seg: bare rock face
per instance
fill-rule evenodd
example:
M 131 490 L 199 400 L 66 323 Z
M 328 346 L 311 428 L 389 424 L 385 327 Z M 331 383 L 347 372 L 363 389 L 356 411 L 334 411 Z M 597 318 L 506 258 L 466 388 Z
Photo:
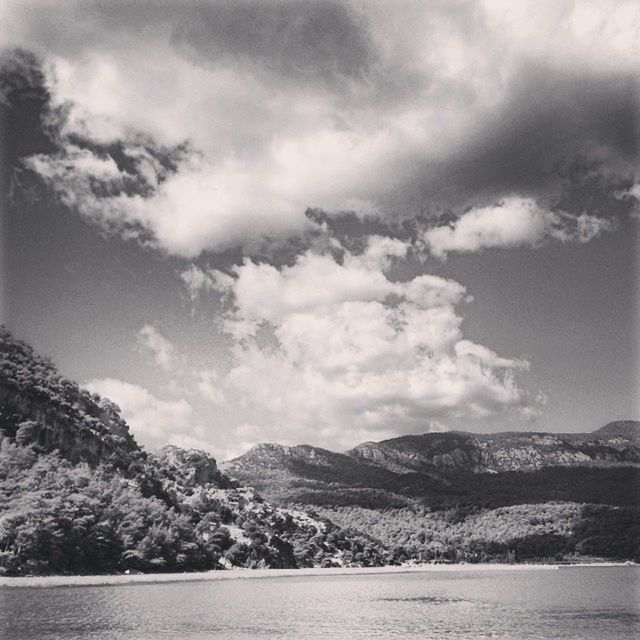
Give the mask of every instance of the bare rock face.
M 182 486 L 191 487 L 213 485 L 219 487 L 229 484 L 218 468 L 216 460 L 210 455 L 204 451 L 192 449 L 185 449 L 172 445 L 168 445 L 161 449 L 155 457 L 167 471 L 174 474 L 179 479 Z
M 43 453 L 58 450 L 62 456 L 73 462 L 83 461 L 93 464 L 108 460 L 120 466 L 127 466 L 130 462 L 130 454 L 140 451 L 116 405 L 109 401 L 80 387 L 75 383 L 60 376 L 51 362 L 35 354 L 29 346 L 13 338 L 5 329 L 0 329 L 0 433 L 18 440 L 23 444 L 32 444 Z

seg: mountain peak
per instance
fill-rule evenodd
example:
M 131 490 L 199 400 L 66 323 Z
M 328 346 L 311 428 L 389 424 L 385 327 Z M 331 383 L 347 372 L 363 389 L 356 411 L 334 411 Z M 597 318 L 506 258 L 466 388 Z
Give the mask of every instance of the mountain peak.
M 605 439 L 622 438 L 640 444 L 640 421 L 630 420 L 613 421 L 591 433 L 592 436 L 596 436 L 600 439 Z

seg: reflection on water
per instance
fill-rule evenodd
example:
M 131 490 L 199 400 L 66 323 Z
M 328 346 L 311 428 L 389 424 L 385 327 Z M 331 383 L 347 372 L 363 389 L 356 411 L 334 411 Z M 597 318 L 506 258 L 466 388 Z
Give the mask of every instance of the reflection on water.
M 413 602 L 429 604 L 444 604 L 463 601 L 461 598 L 433 596 L 417 596 L 415 597 L 389 597 L 379 598 L 379 601 L 390 602 Z
M 444 572 L 347 576 L 300 576 L 250 580 L 93 587 L 31 589 L 0 589 L 0 636 L 11 640 L 62 639 L 178 639 L 182 640 L 270 638 L 372 639 L 376 638 L 471 639 L 495 637 L 504 640 L 545 640 L 552 638 L 579 640 L 626 640 L 640 635 L 638 596 L 640 592 L 640 569 L 633 567 L 607 568 L 565 568 L 557 571 L 467 571 L 454 574 Z

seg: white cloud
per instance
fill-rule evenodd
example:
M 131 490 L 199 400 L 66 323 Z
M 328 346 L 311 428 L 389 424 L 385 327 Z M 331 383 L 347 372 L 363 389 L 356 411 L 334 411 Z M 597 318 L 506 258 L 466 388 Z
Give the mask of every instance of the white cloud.
M 293 265 L 280 268 L 249 261 L 235 268 L 234 278 L 226 289 L 234 305 L 227 315 L 227 327 L 235 340 L 233 367 L 224 378 L 225 395 L 233 402 L 237 402 L 248 422 L 260 425 L 263 440 L 294 442 L 307 441 L 333 448 L 352 446 L 356 441 L 396 435 L 422 428 L 430 421 L 448 417 L 475 419 L 493 415 L 511 407 L 516 409 L 530 405 L 528 394 L 517 385 L 515 375 L 529 366 L 525 361 L 501 357 L 489 349 L 464 339 L 456 306 L 468 298 L 462 284 L 432 275 L 419 275 L 407 281 L 392 281 L 385 273 L 391 260 L 407 252 L 405 244 L 374 237 L 361 256 L 346 252 L 341 264 L 331 256 L 307 251 Z
M 136 336 L 138 345 L 140 349 L 150 352 L 153 357 L 156 364 L 164 370 L 168 371 L 172 368 L 175 350 L 173 345 L 163 336 L 155 326 L 147 324 L 142 327 Z
M 550 238 L 562 241 L 588 242 L 602 232 L 611 228 L 610 221 L 585 214 L 578 216 L 553 212 L 539 207 L 532 198 L 510 197 L 505 199 L 497 205 L 472 209 L 464 214 L 451 224 L 430 229 L 424 233 L 423 239 L 432 254 L 441 258 L 446 258 L 447 254 L 453 252 L 475 252 L 490 248 L 511 248 L 521 246 L 537 246 L 546 239 Z
M 190 437 L 194 430 L 194 414 L 192 406 L 185 399 L 171 400 L 159 399 L 143 387 L 112 378 L 91 379 L 84 386 L 89 390 L 108 398 L 114 402 L 121 408 L 123 417 L 130 426 L 136 439 L 144 445 L 152 447 L 159 447 L 171 442 L 176 438 L 181 439 Z
M 215 289 L 215 284 L 210 274 L 201 269 L 197 265 L 191 264 L 188 268 L 181 272 L 180 276 L 187 288 L 190 297 L 193 303 L 197 300 L 202 292 Z
M 640 183 L 635 183 L 628 189 L 621 191 L 619 191 L 614 194 L 616 198 L 621 199 L 625 199 L 630 197 L 635 199 L 640 200 Z

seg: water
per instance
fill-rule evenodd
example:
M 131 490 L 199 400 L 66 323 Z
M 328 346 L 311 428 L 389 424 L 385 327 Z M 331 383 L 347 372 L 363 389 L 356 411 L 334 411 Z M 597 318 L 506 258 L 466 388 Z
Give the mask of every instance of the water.
M 297 639 L 313 638 L 358 640 L 380 638 L 546 640 L 557 638 L 579 640 L 624 640 L 640 637 L 640 569 L 635 567 L 578 567 L 546 571 L 470 571 L 342 576 L 303 576 L 204 582 L 113 586 L 0 589 L 0 635 L 7 640 L 65 639 L 156 640 L 168 638 L 181 640 L 274 638 Z

